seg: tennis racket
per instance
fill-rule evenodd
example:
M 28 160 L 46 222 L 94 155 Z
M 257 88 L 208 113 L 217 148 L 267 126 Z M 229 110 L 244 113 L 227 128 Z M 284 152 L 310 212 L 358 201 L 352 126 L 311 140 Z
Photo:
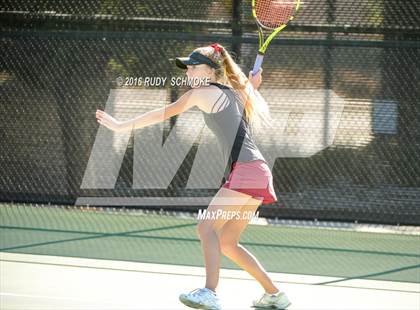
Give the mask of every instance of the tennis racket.
M 287 26 L 288 23 L 293 20 L 300 7 L 301 0 L 252 0 L 252 13 L 258 26 L 259 42 L 259 49 L 253 69 L 251 74 L 255 75 L 259 70 L 262 64 L 265 52 L 268 46 L 274 37 Z M 263 29 L 270 30 L 273 32 L 269 35 L 264 42 L 264 36 Z

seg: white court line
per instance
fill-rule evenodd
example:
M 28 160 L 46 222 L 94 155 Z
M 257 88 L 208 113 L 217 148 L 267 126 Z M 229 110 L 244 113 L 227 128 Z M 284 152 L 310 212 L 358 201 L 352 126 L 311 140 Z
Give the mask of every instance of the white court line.
M 51 256 L 4 253 L 0 253 L 0 270 L 0 289 L 4 295 L 0 295 L 0 309 L 5 310 L 99 310 L 187 310 L 179 301 L 178 294 L 203 285 L 205 272 L 204 268 L 194 267 L 137 263 Z M 307 282 L 301 284 L 284 282 L 284 278 L 280 280 L 282 290 L 286 291 L 292 301 L 291 310 L 349 310 L 394 310 L 398 309 L 413 310 L 420 309 L 419 293 L 390 290 L 317 285 L 314 279 L 321 278 L 325 281 L 329 277 L 320 277 L 272 273 L 277 277 L 296 277 Z M 238 270 L 222 270 L 221 274 L 224 279 L 219 283 L 218 292 L 225 310 L 249 309 L 252 301 L 259 297 L 263 290 L 255 280 L 248 282 L 246 272 Z M 191 276 L 187 272 L 192 270 L 196 275 Z M 233 279 L 229 275 L 239 276 Z
M 205 277 L 205 269 L 202 267 L 146 263 L 97 259 L 54 256 L 13 253 L 0 252 L 0 261 L 5 261 L 29 264 L 41 264 L 82 268 L 89 268 L 113 270 L 117 271 L 140 272 Z M 371 289 L 397 291 L 420 293 L 420 283 L 375 280 L 359 279 L 352 279 L 346 280 L 345 278 L 324 276 L 305 275 L 295 274 L 269 272 L 270 276 L 274 282 L 313 285 L 320 283 L 335 281 L 341 282 L 324 285 L 326 286 L 347 287 L 366 289 Z M 244 280 L 255 280 L 249 274 L 242 270 L 225 269 L 221 269 L 220 274 L 220 278 Z
M 29 302 L 29 304 L 35 303 L 37 306 L 41 302 L 41 307 L 50 301 L 56 301 L 69 302 L 74 305 L 79 304 L 85 305 L 88 307 L 85 309 L 95 309 L 99 302 L 102 307 L 112 307 L 108 309 L 117 309 L 121 306 L 121 302 L 116 301 L 112 300 L 107 300 L 103 298 L 90 298 L 60 297 L 48 295 L 32 294 L 21 294 L 5 292 L 0 292 L 0 309 L 4 309 L 2 307 L 6 305 L 12 305 L 18 309 L 28 310 L 25 305 L 21 306 L 22 302 L 22 298 L 25 299 L 34 300 Z M 14 298 L 20 300 L 17 304 L 6 300 L 6 298 Z M 131 309 L 126 305 L 124 305 L 124 309 Z M 33 308 L 38 310 L 38 307 Z M 90 304 L 93 308 L 89 307 Z M 63 305 L 60 303 L 57 305 Z M 8 310 L 5 307 L 4 310 Z
M 20 294 L 5 292 L 0 292 L 0 296 L 11 297 L 21 297 L 28 298 L 41 299 L 60 300 L 76 301 L 89 302 L 96 302 L 96 300 L 94 299 L 77 298 L 69 297 L 57 297 L 46 295 L 26 294 Z

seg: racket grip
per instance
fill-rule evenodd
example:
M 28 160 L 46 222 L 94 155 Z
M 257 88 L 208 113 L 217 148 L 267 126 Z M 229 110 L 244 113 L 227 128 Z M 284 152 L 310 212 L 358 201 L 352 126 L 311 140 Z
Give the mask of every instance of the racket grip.
M 252 72 L 252 74 L 253 76 L 257 74 L 257 73 L 261 67 L 264 57 L 264 55 L 259 53 L 258 53 L 256 58 Z

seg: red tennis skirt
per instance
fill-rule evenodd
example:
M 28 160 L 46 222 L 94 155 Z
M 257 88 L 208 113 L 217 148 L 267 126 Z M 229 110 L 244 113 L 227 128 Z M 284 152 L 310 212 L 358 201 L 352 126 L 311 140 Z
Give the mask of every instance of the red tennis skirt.
M 222 186 L 222 187 L 238 191 L 250 195 L 254 198 L 262 200 L 262 204 L 269 204 L 277 201 L 277 197 L 273 185 L 273 179 L 271 171 L 265 161 L 261 160 L 256 160 L 248 162 L 234 162 L 227 180 Z

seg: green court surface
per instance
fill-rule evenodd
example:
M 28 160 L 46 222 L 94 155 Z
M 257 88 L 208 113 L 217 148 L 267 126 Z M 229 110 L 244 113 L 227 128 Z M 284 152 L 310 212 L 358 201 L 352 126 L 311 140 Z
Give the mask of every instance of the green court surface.
M 0 309 L 4 310 L 131 309 L 187 309 L 178 300 L 179 294 L 204 286 L 205 278 L 200 242 L 195 230 L 197 219 L 192 215 L 109 210 L 92 208 L 1 204 L 0 209 Z M 241 243 L 257 257 L 266 269 L 277 286 L 287 293 L 292 301 L 291 309 L 420 309 L 420 262 L 419 235 L 416 229 L 403 233 L 382 233 L 362 232 L 338 229 L 334 225 L 327 228 L 311 227 L 296 227 L 267 224 L 263 219 L 259 220 L 265 225 L 249 225 L 242 236 Z M 218 292 L 224 310 L 250 309 L 251 301 L 261 297 L 262 287 L 251 276 L 223 256 Z
M 167 215 L 120 212 L 84 211 L 78 208 L 67 208 L 3 204 L 0 208 L 1 233 L 0 248 L 1 252 L 60 256 L 190 266 L 204 266 L 199 239 L 195 231 L 197 220 L 193 218 L 184 218 Z M 303 228 L 266 225 L 249 225 L 241 237 L 241 244 L 254 254 L 269 272 L 338 277 L 348 279 L 363 279 L 397 281 L 420 283 L 420 236 L 391 233 L 374 233 L 315 228 Z M 239 269 L 234 263 L 223 256 L 222 268 Z
M 130 212 L 115 212 L 85 211 L 75 208 L 37 207 L 21 205 L 2 205 L 0 209 L 1 229 L 0 241 L 1 251 L 6 252 L 64 256 L 194 266 L 203 266 L 200 242 L 195 231 L 197 220 L 157 214 L 137 214 Z M 247 248 L 258 258 L 268 271 L 350 278 L 413 282 L 420 283 L 420 235 L 411 235 L 332 230 L 332 229 L 285 227 L 268 225 L 249 225 L 241 237 L 241 244 Z M 239 267 L 223 256 L 222 267 L 235 269 Z

